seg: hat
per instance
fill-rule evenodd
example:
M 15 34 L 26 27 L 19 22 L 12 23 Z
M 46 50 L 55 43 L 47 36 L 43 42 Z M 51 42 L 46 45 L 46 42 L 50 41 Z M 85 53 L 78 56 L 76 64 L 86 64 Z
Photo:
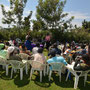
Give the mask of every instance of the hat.
M 9 54 L 13 52 L 15 49 L 16 48 L 12 46 L 7 49 L 7 50 Z

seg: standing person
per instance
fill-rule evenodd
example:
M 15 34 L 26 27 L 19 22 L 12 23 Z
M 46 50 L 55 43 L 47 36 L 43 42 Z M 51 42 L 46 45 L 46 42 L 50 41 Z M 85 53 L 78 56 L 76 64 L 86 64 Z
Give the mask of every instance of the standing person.
M 30 37 L 27 37 L 25 43 L 25 45 L 27 49 L 28 50 L 32 51 L 32 47 L 30 39 Z
M 26 36 L 26 40 L 29 36 L 30 38 L 30 32 L 28 32 Z
M 49 33 L 48 32 L 45 38 L 46 44 L 46 49 L 49 49 L 51 37 Z

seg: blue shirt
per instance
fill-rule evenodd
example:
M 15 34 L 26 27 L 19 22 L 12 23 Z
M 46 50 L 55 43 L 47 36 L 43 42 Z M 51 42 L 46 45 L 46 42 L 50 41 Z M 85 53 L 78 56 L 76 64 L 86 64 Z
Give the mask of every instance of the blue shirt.
M 32 46 L 30 41 L 28 40 L 26 40 L 25 45 L 27 49 L 28 50 L 32 51 Z
M 61 56 L 57 57 L 57 56 L 54 57 L 47 60 L 47 63 L 58 63 L 56 62 L 60 63 L 64 63 L 62 64 L 67 65 L 67 63 L 65 59 Z

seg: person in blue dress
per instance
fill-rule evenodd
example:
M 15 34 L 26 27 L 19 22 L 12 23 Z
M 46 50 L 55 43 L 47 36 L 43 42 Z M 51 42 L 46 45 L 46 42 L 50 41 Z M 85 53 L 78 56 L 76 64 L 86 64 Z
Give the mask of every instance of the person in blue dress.
M 27 49 L 28 50 L 32 51 L 32 47 L 30 39 L 30 37 L 27 37 L 25 43 L 25 45 Z

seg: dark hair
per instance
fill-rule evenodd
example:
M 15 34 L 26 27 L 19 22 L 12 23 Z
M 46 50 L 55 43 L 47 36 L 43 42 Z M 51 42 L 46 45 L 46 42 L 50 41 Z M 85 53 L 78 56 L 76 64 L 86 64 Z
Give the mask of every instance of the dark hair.
M 51 34 L 47 33 L 47 36 Z
M 54 48 L 57 48 L 57 44 L 55 42 L 53 45 Z
M 90 63 L 89 56 L 90 55 L 86 54 L 82 56 L 82 58 L 85 62 L 86 64 Z
M 38 41 L 36 44 L 37 47 L 40 47 L 40 43 Z
M 40 47 L 38 50 L 38 53 L 43 53 L 43 48 Z
M 70 48 L 70 46 L 66 47 L 69 48 Z
M 22 50 L 25 51 L 25 47 L 26 47 L 23 43 L 22 48 Z
M 74 53 L 72 56 L 72 60 L 73 58 L 74 62 L 77 56 L 77 53 Z
M 84 49 L 85 49 L 85 45 L 81 45 L 81 48 Z
M 57 56 L 56 55 L 56 51 L 57 50 L 53 49 L 50 51 L 50 55 L 53 57 Z
M 76 47 L 73 47 L 73 50 L 76 50 Z
M 90 57 L 90 43 L 88 47 L 88 53 Z
M 2 49 L 1 47 L 1 50 L 4 50 L 5 48 L 5 44 Z
M 9 42 L 6 42 L 6 45 L 9 46 L 10 46 Z

